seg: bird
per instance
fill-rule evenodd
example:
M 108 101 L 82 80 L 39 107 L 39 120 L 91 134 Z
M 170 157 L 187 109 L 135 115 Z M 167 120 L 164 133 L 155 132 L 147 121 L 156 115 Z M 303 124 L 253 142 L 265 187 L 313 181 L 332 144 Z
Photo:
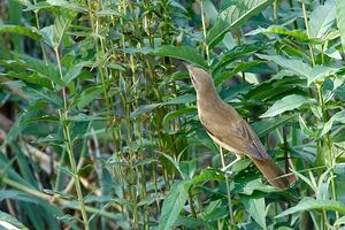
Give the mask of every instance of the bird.
M 249 157 L 254 164 L 272 186 L 280 190 L 284 190 L 289 188 L 297 181 L 293 173 L 285 174 L 273 160 L 271 156 L 267 152 L 265 148 L 256 134 L 251 127 L 232 106 L 223 101 L 217 93 L 212 77 L 208 72 L 201 68 L 186 64 L 192 84 L 196 92 L 196 96 L 198 115 L 200 122 L 205 129 L 212 140 L 222 148 L 227 150 L 237 156 L 237 159 L 222 169 L 225 171 L 245 156 Z

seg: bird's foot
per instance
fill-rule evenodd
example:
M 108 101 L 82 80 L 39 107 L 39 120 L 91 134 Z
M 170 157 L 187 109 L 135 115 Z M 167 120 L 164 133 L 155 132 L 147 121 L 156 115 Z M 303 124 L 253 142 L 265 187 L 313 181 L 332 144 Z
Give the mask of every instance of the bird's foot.
M 221 169 L 223 172 L 227 173 L 227 170 L 230 168 L 239 161 L 241 160 L 241 157 L 238 156 L 235 160 L 226 166 Z
M 225 176 L 229 177 L 233 177 L 235 173 L 232 171 L 223 171 L 225 175 Z

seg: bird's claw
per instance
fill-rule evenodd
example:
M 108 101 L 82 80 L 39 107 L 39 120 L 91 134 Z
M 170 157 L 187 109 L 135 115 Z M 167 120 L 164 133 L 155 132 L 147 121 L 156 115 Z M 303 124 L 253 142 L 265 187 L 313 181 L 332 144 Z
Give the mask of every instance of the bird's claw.
M 232 171 L 223 171 L 226 176 L 230 177 L 234 176 L 234 172 Z

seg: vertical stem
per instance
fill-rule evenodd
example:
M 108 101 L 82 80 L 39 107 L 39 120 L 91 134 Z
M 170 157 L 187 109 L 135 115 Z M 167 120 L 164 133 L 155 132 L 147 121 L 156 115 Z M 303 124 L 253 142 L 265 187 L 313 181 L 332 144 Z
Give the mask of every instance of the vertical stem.
M 118 178 L 121 180 L 122 184 L 121 189 L 122 187 L 123 194 L 125 194 L 125 189 L 124 184 L 125 176 L 123 162 L 125 162 L 124 158 L 117 149 L 117 137 L 116 132 L 114 128 L 113 118 L 116 112 L 113 109 L 113 102 L 112 98 L 108 95 L 109 88 L 108 84 L 109 80 L 109 75 L 108 70 L 103 60 L 105 60 L 104 55 L 105 57 L 105 47 L 103 39 L 95 35 L 94 38 L 94 45 L 96 49 L 96 60 L 98 64 L 98 70 L 100 81 L 101 81 L 103 97 L 105 102 L 107 114 L 107 122 L 110 128 L 110 130 L 114 147 L 114 156 L 116 159 L 116 161 L 122 161 L 114 170 Z M 92 32 L 94 34 L 98 34 L 98 17 L 94 18 L 92 5 L 94 2 L 90 0 L 87 0 L 88 9 L 89 13 L 89 18 L 91 26 Z M 125 206 L 122 206 L 123 214 L 125 215 L 127 214 L 127 210 Z M 119 139 L 121 139 L 121 133 L 119 133 Z M 119 144 L 121 146 L 121 140 Z M 123 41 L 124 44 L 124 38 Z
M 74 181 L 81 212 L 84 226 L 85 230 L 89 230 L 89 226 L 88 219 L 85 207 L 84 199 L 79 178 L 78 171 L 73 150 L 73 146 L 70 134 L 69 124 L 68 117 L 68 110 L 67 99 L 66 88 L 64 87 L 62 88 L 63 104 L 63 110 L 59 109 L 59 113 L 60 121 L 63 127 L 63 132 L 64 140 L 66 148 L 66 151 L 69 157 L 71 168 L 73 172 Z M 57 46 L 54 50 L 58 66 L 60 77 L 60 78 L 63 82 L 63 76 L 59 52 Z
M 294 8 L 293 1 L 291 0 L 287 1 L 289 2 L 289 4 L 291 11 L 295 11 L 292 9 Z M 294 29 L 298 29 L 298 25 L 296 19 L 294 22 Z
M 321 108 L 322 112 L 322 118 L 323 122 L 326 122 L 328 116 L 327 113 L 322 93 L 322 85 L 321 85 L 317 83 L 316 85 L 317 89 L 319 104 Z M 317 146 L 318 147 L 317 152 L 318 152 L 317 157 L 321 152 L 322 154 L 322 144 L 327 143 L 328 143 L 329 151 L 329 163 L 328 167 L 332 167 L 333 169 L 334 165 L 333 162 L 334 162 L 332 150 L 331 145 L 329 145 L 329 136 L 325 138 L 323 139 L 325 140 L 319 142 Z M 303 15 L 308 38 L 310 38 L 310 32 L 306 10 L 304 0 L 301 0 L 302 6 Z M 331 170 L 331 177 L 332 177 L 331 181 L 332 195 L 334 200 L 336 200 L 336 192 L 335 187 L 333 170 Z M 315 59 L 313 51 L 313 46 L 309 44 L 310 55 L 311 57 L 313 68 L 315 65 Z M 328 222 L 327 215 L 324 215 L 325 220 L 325 224 L 326 223 Z M 337 219 L 339 218 L 339 214 L 336 210 L 336 215 Z M 328 225 L 326 224 L 327 229 Z
M 188 193 L 189 201 L 191 211 L 193 218 L 197 218 L 197 216 L 195 208 L 193 202 L 193 196 L 191 191 L 189 189 Z
M 11 24 L 15 24 L 20 25 L 21 23 L 22 14 L 22 10 L 21 3 L 20 5 L 17 1 L 11 0 L 9 0 L 8 3 L 8 9 L 9 19 Z M 12 37 L 11 38 L 14 46 L 15 51 L 19 53 L 25 52 L 24 51 L 24 46 L 23 39 L 21 36 L 14 34 L 10 36 Z
M 225 179 L 227 194 L 228 201 L 228 205 L 230 221 L 230 225 L 233 226 L 234 226 L 235 223 L 234 220 L 232 206 L 231 195 L 230 186 L 229 177 L 225 172 Z M 222 147 L 220 146 L 219 145 L 220 149 L 220 153 L 222 168 L 225 168 L 226 165 L 225 164 L 224 156 Z
M 206 27 L 205 14 L 204 9 L 203 0 L 200 0 L 201 16 L 203 31 L 204 41 L 204 45 L 207 61 L 208 64 L 210 64 L 210 60 L 209 49 L 207 42 L 207 34 Z
M 326 134 L 325 138 L 323 138 L 323 143 L 327 145 L 328 151 L 328 162 L 327 167 L 331 168 L 330 174 L 331 178 L 331 184 L 332 196 L 333 200 L 336 200 L 336 190 L 334 178 L 335 157 L 333 154 L 332 146 L 332 142 L 330 137 L 329 134 Z M 322 112 L 322 119 L 324 123 L 327 122 L 328 118 L 328 114 L 327 113 L 325 104 L 322 92 L 322 85 L 318 84 L 316 84 L 318 96 L 319 104 L 321 108 Z M 336 210 L 336 218 L 339 219 L 339 214 Z
M 277 15 L 277 10 L 278 4 L 277 0 L 274 0 L 273 5 L 273 19 L 274 23 L 276 23 L 278 18 Z
M 306 9 L 305 5 L 304 0 L 301 0 L 302 6 L 302 10 L 305 24 L 306 30 L 308 37 L 309 39 L 310 37 L 310 32 L 308 20 Z M 309 49 L 312 63 L 313 66 L 315 66 L 315 61 L 313 49 L 312 45 L 308 44 Z

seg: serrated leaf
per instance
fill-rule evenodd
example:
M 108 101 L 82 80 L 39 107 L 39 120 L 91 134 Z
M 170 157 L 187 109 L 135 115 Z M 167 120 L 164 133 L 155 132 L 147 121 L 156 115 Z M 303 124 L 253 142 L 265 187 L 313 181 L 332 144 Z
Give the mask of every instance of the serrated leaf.
M 158 48 L 153 51 L 154 54 L 161 56 L 166 56 L 175 58 L 180 59 L 199 66 L 202 67 L 207 68 L 208 66 L 206 62 L 202 56 L 200 55 L 198 51 L 193 48 L 188 46 L 184 46 L 178 47 L 169 45 L 165 45 Z
M 155 104 L 144 105 L 140 106 L 131 113 L 131 118 L 133 119 L 139 116 L 139 115 L 153 111 L 156 107 L 157 108 L 162 104 L 158 103 L 153 103 Z
M 243 0 L 241 1 L 233 1 L 231 5 L 221 12 L 217 21 L 213 27 L 208 31 L 207 36 L 207 43 L 210 48 L 212 48 L 218 44 L 224 37 L 226 33 L 235 28 L 240 26 L 251 17 L 258 14 L 270 4 L 274 1 L 272 0 Z
M 82 7 L 75 2 L 69 2 L 65 0 L 47 0 L 47 3 L 52 6 L 56 6 L 65 8 L 71 10 L 73 10 L 77 12 L 86 13 L 88 12 L 88 9 Z
M 255 221 L 257 223 L 264 229 L 267 229 L 266 222 L 266 211 L 265 209 L 266 207 L 264 198 L 253 198 L 246 196 L 241 196 L 241 200 L 244 205 L 246 210 Z
M 263 63 L 262 61 L 244 61 L 246 62 L 241 62 L 236 65 L 231 71 L 226 71 L 216 76 L 214 81 L 216 86 L 220 84 L 225 80 L 236 75 L 236 74 L 240 72 L 244 72 L 249 69 L 259 65 Z
M 82 62 L 81 62 L 75 65 L 67 71 L 67 72 L 64 76 L 63 82 L 64 80 L 65 85 L 67 85 L 71 82 L 78 77 L 81 71 L 85 66 L 89 66 L 92 65 L 92 62 L 86 61 Z
M 0 25 L 0 33 L 12 33 L 21 35 L 29 37 L 35 40 L 40 40 L 41 38 L 41 36 L 37 29 L 33 27 L 31 28 L 18 25 Z
M 219 170 L 211 168 L 206 168 L 201 171 L 199 175 L 193 177 L 193 178 L 191 181 L 192 184 L 195 185 L 203 184 L 204 183 L 211 180 L 224 180 L 224 176 L 222 171 L 221 173 Z
M 311 98 L 307 98 L 303 96 L 299 95 L 289 95 L 275 102 L 265 113 L 260 116 L 261 118 L 268 117 L 273 117 L 283 113 L 287 111 L 290 111 L 296 109 L 305 104 L 308 103 L 312 102 L 312 100 Z
M 79 109 L 81 109 L 93 101 L 95 101 L 97 98 L 102 92 L 102 86 L 100 85 L 95 85 L 97 86 L 92 86 L 84 89 L 75 99 L 74 104 L 76 104 Z
M 300 60 L 292 59 L 288 59 L 284 57 L 277 55 L 273 56 L 275 55 L 270 56 L 268 55 L 256 54 L 259 58 L 274 62 L 278 65 L 282 67 L 292 71 L 300 76 L 305 77 L 303 78 L 308 78 L 312 70 L 312 67 L 309 65 Z
M 42 36 L 44 40 L 51 48 L 56 49 L 60 44 L 65 31 L 68 27 L 70 22 L 70 20 L 65 17 L 61 16 L 57 16 L 54 21 L 54 24 L 50 26 L 45 27 L 40 30 Z
M 14 229 L 12 230 L 18 229 L 25 230 L 29 230 L 29 228 L 27 227 L 16 219 L 16 218 L 4 212 L 0 211 L 0 226 L 5 227 L 7 229 Z
M 266 135 L 272 130 L 282 125 L 284 125 L 289 122 L 295 118 L 296 118 L 296 115 L 286 115 L 288 116 L 283 116 L 262 120 L 253 124 L 252 125 L 256 133 L 259 137 L 262 137 Z
M 164 199 L 161 215 L 159 222 L 159 229 L 162 230 L 168 230 L 172 229 L 172 228 L 184 206 L 185 202 L 187 201 L 188 195 L 188 191 L 190 187 L 190 182 L 188 181 L 182 181 L 173 185 L 170 191 L 168 196 Z
M 121 14 L 119 12 L 112 9 L 103 9 L 98 11 L 97 10 L 96 15 L 97 17 L 112 16 L 121 16 Z
M 344 124 L 345 122 L 345 110 L 338 112 L 335 114 L 325 123 L 320 136 L 322 137 L 324 135 L 330 131 L 332 127 L 335 122 L 339 122 Z
M 322 81 L 327 77 L 335 74 L 338 70 L 338 69 L 322 65 L 317 65 L 314 67 L 312 67 L 308 64 L 307 64 L 300 60 L 294 59 L 289 59 L 282 56 L 277 56 L 279 55 L 273 56 L 258 54 L 256 54 L 259 58 L 271 61 L 284 68 L 294 72 L 296 74 L 307 79 L 308 81 L 308 85 L 309 85 L 318 80 Z
M 340 32 L 341 41 L 344 53 L 345 51 L 345 1 L 341 0 L 336 0 L 336 12 L 337 26 Z
M 308 210 L 321 209 L 327 210 L 338 211 L 340 215 L 341 214 L 345 214 L 345 206 L 342 202 L 333 200 L 316 200 L 312 198 L 307 197 L 307 198 L 302 199 L 297 205 L 288 209 L 284 211 L 280 214 L 275 217 L 277 218 L 284 217 L 284 216 Z
M 131 118 L 135 118 L 144 113 L 147 113 L 152 111 L 158 107 L 163 106 L 170 105 L 174 105 L 190 103 L 195 101 L 195 96 L 191 94 L 185 94 L 187 95 L 182 95 L 165 102 L 149 104 L 150 105 L 143 105 L 139 107 L 134 111 L 131 114 Z
M 334 0 L 328 0 L 323 4 L 325 5 L 320 5 L 314 9 L 309 18 L 310 30 L 310 36 L 314 38 L 323 38 L 328 32 L 331 28 L 335 20 L 336 14 L 336 5 Z
M 314 82 L 317 81 L 324 81 L 325 78 L 329 76 L 335 75 L 338 70 L 338 69 L 330 67 L 317 65 L 312 70 L 308 78 L 308 86 Z
M 304 31 L 300 30 L 289 30 L 285 27 L 281 26 L 273 25 L 271 26 L 270 26 L 266 29 L 262 30 L 262 32 L 266 33 L 270 33 L 275 34 L 289 36 L 294 38 L 298 40 L 303 42 L 307 42 L 311 40 L 309 38 L 308 36 Z

